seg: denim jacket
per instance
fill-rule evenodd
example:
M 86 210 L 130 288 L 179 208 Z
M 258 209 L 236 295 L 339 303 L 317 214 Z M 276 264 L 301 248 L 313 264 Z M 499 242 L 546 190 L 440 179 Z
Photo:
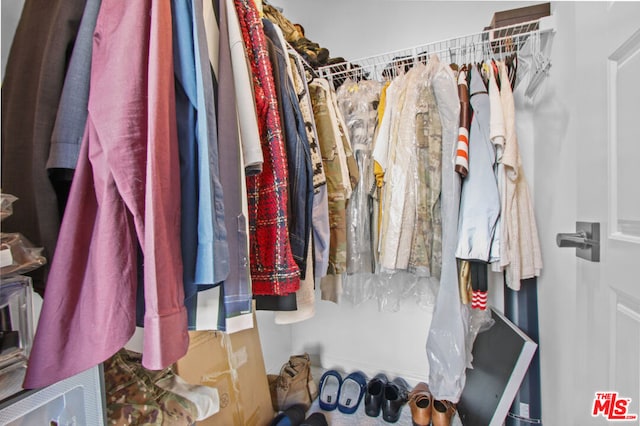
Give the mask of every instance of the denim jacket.
M 305 126 L 296 92 L 292 82 L 288 75 L 287 68 L 288 55 L 284 50 L 274 24 L 263 18 L 265 35 L 271 42 L 273 55 L 271 59 L 273 66 L 274 77 L 281 115 L 281 119 L 285 142 L 289 176 L 289 195 L 288 200 L 289 238 L 294 259 L 301 271 L 301 279 L 305 278 L 307 252 L 309 243 L 313 203 L 313 170 L 311 160 L 310 148 Z

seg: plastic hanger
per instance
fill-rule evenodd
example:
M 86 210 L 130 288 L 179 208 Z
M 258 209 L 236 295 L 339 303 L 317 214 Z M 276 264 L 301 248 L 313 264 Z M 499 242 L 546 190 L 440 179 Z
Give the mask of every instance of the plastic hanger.
M 530 99 L 534 97 L 545 78 L 548 74 L 551 66 L 550 59 L 540 50 L 540 35 L 537 34 L 533 36 L 533 43 L 532 47 L 533 55 L 533 64 L 535 68 L 535 71 L 531 78 L 524 94 Z

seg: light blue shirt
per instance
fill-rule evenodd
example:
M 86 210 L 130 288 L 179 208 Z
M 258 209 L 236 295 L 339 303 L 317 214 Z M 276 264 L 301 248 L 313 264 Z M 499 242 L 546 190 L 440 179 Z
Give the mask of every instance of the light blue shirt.
M 195 280 L 195 275 L 198 241 L 198 160 L 196 134 L 197 96 L 193 32 L 191 3 L 179 0 L 172 0 L 171 4 L 173 16 L 173 51 L 174 71 L 176 82 L 176 111 L 180 164 L 181 210 L 181 243 L 183 267 L 183 284 L 185 295 L 185 306 L 187 310 L 190 329 L 195 327 L 195 323 L 198 287 Z
M 469 172 L 462 185 L 458 242 L 456 257 L 460 259 L 471 260 L 476 260 L 488 262 L 498 219 L 500 214 L 500 201 L 496 176 L 494 169 L 496 161 L 496 153 L 495 148 L 490 139 L 490 110 L 489 95 L 479 72 L 475 66 L 471 71 L 470 94 L 470 101 L 473 112 L 469 140 Z
M 226 230 L 224 222 L 224 208 L 222 187 L 219 178 L 217 127 L 215 112 L 213 84 L 207 49 L 203 18 L 203 11 L 202 0 L 193 0 L 193 38 L 195 42 L 195 60 L 197 99 L 197 129 L 196 138 L 198 142 L 199 195 L 198 218 L 198 242 L 195 278 L 198 284 L 214 284 L 223 281 L 229 275 L 229 253 L 226 238 Z

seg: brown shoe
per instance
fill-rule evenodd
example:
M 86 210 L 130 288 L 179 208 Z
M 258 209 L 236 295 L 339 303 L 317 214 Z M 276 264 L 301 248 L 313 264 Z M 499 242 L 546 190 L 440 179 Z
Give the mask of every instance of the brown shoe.
M 310 359 L 309 354 L 305 353 L 301 355 L 292 355 L 289 360 L 282 367 L 279 375 L 267 375 L 269 384 L 273 408 L 277 411 L 283 411 L 295 404 L 299 404 L 304 405 L 308 409 L 317 396 L 318 390 L 311 374 L 310 365 Z
M 427 383 L 419 382 L 409 394 L 409 404 L 411 411 L 413 426 L 430 426 L 432 415 L 432 405 L 433 398 L 428 386 Z
M 456 410 L 455 404 L 452 403 L 446 400 L 433 400 L 432 418 L 432 422 L 433 426 L 450 426 L 452 418 Z

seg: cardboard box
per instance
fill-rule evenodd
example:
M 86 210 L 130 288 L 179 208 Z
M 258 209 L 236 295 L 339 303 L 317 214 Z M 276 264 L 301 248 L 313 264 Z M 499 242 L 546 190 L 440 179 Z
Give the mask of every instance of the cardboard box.
M 513 9 L 498 12 L 494 13 L 490 26 L 487 28 L 495 29 L 516 24 L 535 20 L 543 17 L 550 16 L 551 12 L 550 7 L 550 3 L 544 3 L 535 5 Z
M 188 353 L 176 363 L 176 373 L 189 383 L 208 386 L 217 388 L 220 398 L 220 411 L 212 416 L 198 423 L 198 425 L 251 426 L 266 426 L 273 420 L 275 413 L 272 407 L 267 376 L 256 322 L 254 316 L 254 328 L 230 334 L 217 331 L 190 331 L 190 343 Z

